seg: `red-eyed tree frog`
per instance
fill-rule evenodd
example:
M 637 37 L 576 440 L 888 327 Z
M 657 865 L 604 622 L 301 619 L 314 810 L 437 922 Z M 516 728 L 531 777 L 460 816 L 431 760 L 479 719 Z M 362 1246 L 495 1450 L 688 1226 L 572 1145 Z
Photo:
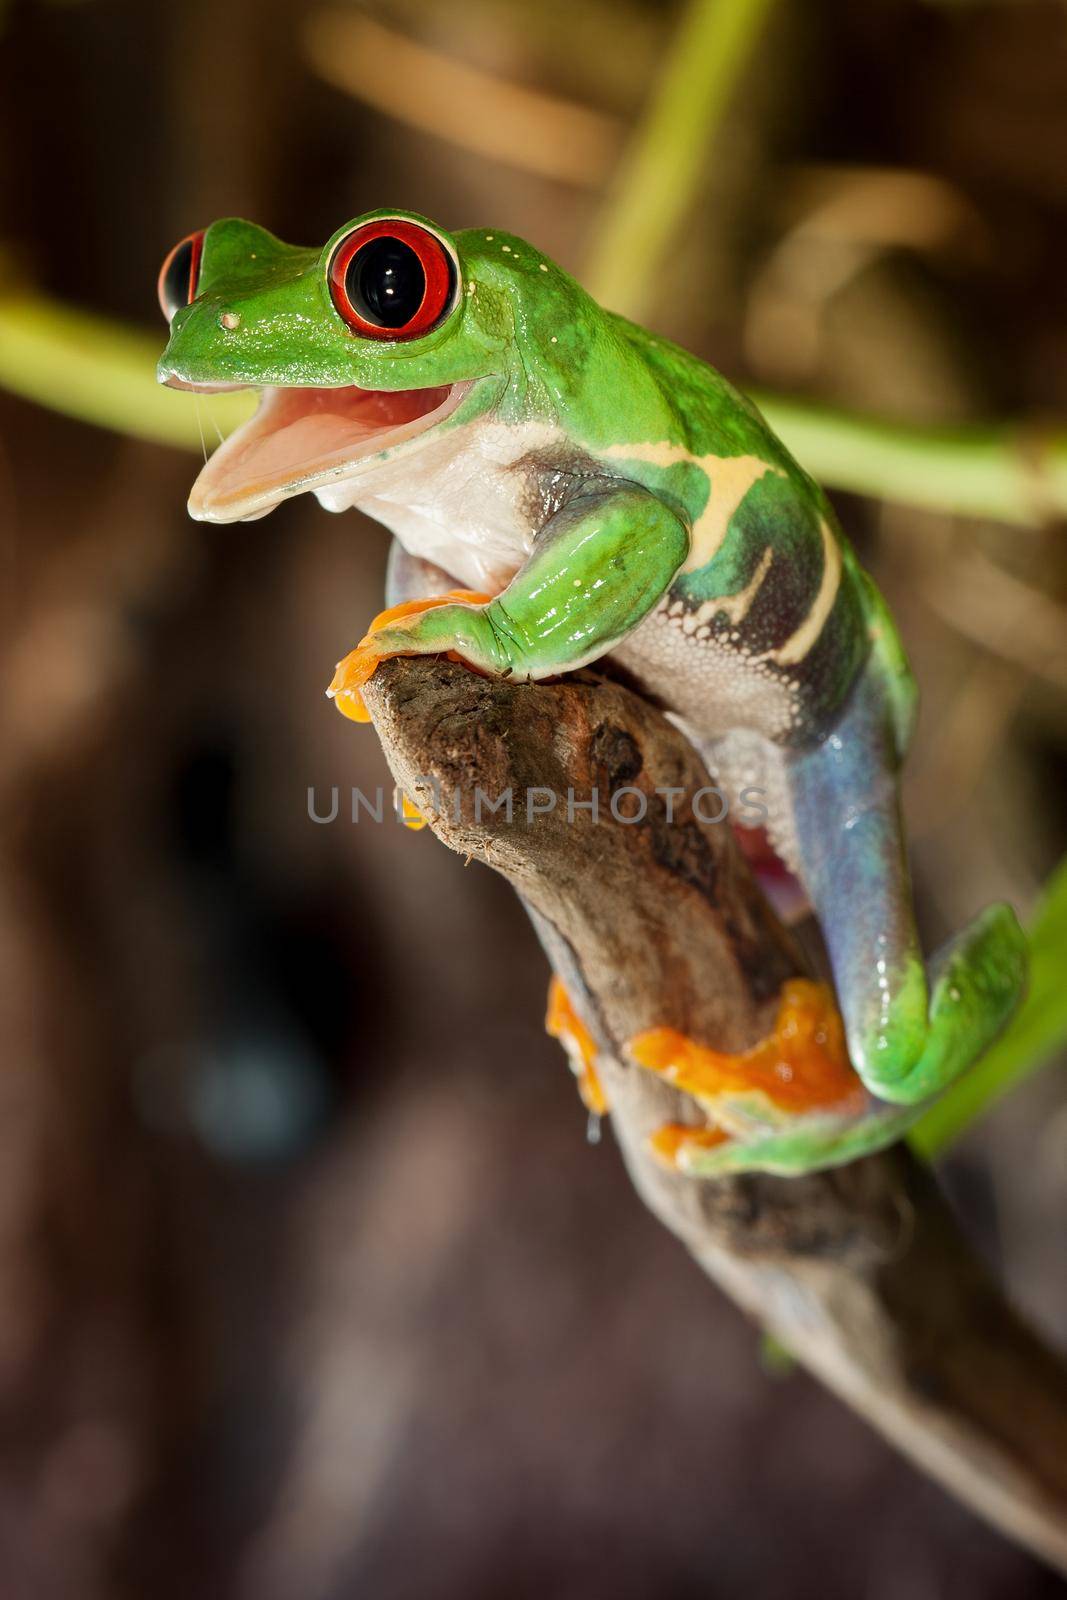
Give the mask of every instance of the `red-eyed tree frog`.
M 393 530 L 392 608 L 339 667 L 329 691 L 340 709 L 361 717 L 360 687 L 385 656 L 451 652 L 484 673 L 540 680 L 610 656 L 686 730 L 735 804 L 744 789 L 763 790 L 771 844 L 802 885 L 827 942 L 840 1016 L 826 988 L 799 980 L 785 987 L 773 1036 L 736 1056 L 657 1028 L 630 1043 L 631 1057 L 694 1095 L 708 1115 L 707 1129 L 667 1129 L 656 1143 L 662 1157 L 694 1176 L 753 1169 L 795 1174 L 849 1159 L 891 1141 L 986 1048 L 1010 1015 L 1025 985 L 1025 940 L 1008 906 L 989 907 L 925 967 L 916 936 L 899 809 L 898 774 L 912 728 L 916 691 L 888 608 L 846 541 L 827 498 L 773 434 L 756 408 L 701 359 L 599 307 L 576 281 L 524 240 L 492 228 L 450 233 L 410 212 L 378 211 L 344 224 L 321 249 L 292 247 L 244 220 L 223 220 L 183 240 L 165 260 L 158 287 L 171 335 L 158 370 L 163 383 L 207 392 L 244 385 L 260 391 L 259 410 L 212 455 L 190 493 L 191 515 L 216 524 L 261 517 L 290 497 L 310 491 L 328 511 L 358 508 Z M 582 1068 L 588 1102 L 599 1109 L 591 1040 L 557 985 L 549 1019 Z

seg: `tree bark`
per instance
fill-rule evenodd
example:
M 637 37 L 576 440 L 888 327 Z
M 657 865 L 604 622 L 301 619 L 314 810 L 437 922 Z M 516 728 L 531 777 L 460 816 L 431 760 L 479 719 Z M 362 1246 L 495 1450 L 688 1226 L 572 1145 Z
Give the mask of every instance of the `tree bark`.
M 616 682 L 585 674 L 548 686 L 485 679 L 443 659 L 384 662 L 364 692 L 391 769 L 445 844 L 502 872 L 526 902 L 542 943 L 599 1046 L 598 1070 L 610 1103 L 612 1127 L 637 1192 L 713 1280 L 819 1378 L 921 1467 L 1001 1530 L 1067 1572 L 1067 1365 L 1025 1326 L 965 1243 L 929 1174 L 901 1147 L 827 1172 L 792 1178 L 752 1174 L 701 1181 L 671 1173 L 648 1152 L 647 1136 L 664 1121 L 703 1121 L 696 1104 L 626 1060 L 625 1041 L 649 1026 L 673 1026 L 720 1049 L 742 1050 L 770 1031 L 781 981 L 804 971 L 802 957 L 759 893 L 727 825 L 702 822 L 691 800 L 710 780 L 695 750 L 656 710 Z M 513 816 L 489 807 L 510 790 Z M 596 791 L 599 816 L 582 806 Z

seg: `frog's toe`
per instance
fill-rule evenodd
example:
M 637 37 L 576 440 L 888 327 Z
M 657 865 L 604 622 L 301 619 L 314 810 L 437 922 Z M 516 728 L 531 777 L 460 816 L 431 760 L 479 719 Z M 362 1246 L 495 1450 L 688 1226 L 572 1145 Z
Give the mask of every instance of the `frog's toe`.
M 597 1047 L 589 1031 L 576 1012 L 564 983 L 557 975 L 553 974 L 549 990 L 545 1027 L 549 1035 L 560 1040 L 564 1047 L 577 1081 L 579 1093 L 586 1108 L 596 1117 L 607 1114 L 608 1104 L 596 1067 Z
M 343 714 L 352 720 L 363 723 L 371 721 L 361 691 L 382 660 L 401 655 L 421 653 L 415 641 L 405 636 L 421 615 L 438 607 L 456 602 L 468 604 L 484 604 L 490 597 L 473 591 L 453 590 L 445 594 L 408 600 L 384 610 L 374 618 L 360 644 L 338 664 L 333 678 L 326 692 Z
M 829 1109 L 843 1115 L 865 1106 L 867 1095 L 847 1056 L 841 1019 L 828 986 L 805 979 L 793 979 L 784 984 L 773 1031 L 744 1052 L 720 1052 L 669 1028 L 651 1029 L 629 1042 L 628 1051 L 634 1061 L 709 1107 L 740 1096 L 759 1097 L 775 1120 Z
M 671 1123 L 657 1132 L 651 1142 L 653 1153 L 673 1169 L 694 1177 L 711 1177 L 733 1172 L 762 1171 L 788 1176 L 836 1165 L 880 1149 L 901 1136 L 920 1113 L 916 1108 L 885 1106 L 873 1101 L 847 1059 L 843 1025 L 828 986 L 796 978 L 784 984 L 773 1031 L 745 1052 L 731 1054 L 715 1051 L 671 1029 L 654 1029 L 633 1039 L 628 1052 L 637 1063 L 697 1100 L 713 1126 L 693 1128 Z
M 730 1136 L 722 1129 L 714 1125 L 697 1126 L 673 1122 L 662 1125 L 650 1136 L 648 1142 L 650 1151 L 662 1164 L 673 1171 L 688 1173 L 693 1170 L 694 1163 L 706 1165 L 708 1154 L 730 1143 Z
M 375 649 L 360 644 L 337 665 L 334 676 L 326 692 L 328 697 L 334 701 L 339 711 L 351 720 L 362 723 L 370 722 L 370 715 L 366 708 L 361 691 L 382 658 Z

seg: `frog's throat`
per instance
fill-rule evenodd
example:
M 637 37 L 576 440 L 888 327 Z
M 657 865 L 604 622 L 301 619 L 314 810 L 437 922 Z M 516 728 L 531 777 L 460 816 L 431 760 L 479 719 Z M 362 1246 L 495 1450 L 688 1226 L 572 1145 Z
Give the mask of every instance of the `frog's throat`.
M 333 485 L 358 475 L 368 463 L 417 440 L 455 413 L 471 387 L 470 381 L 432 388 L 391 391 L 366 390 L 356 387 L 263 387 L 257 412 L 226 439 L 206 463 L 192 489 L 187 507 L 196 520 L 223 523 L 259 518 L 292 496 Z

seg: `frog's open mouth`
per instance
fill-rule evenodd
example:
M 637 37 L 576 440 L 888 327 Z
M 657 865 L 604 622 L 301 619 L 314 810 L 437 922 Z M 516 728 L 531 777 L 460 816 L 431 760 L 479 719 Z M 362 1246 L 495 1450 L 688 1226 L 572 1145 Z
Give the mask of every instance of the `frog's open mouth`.
M 189 498 L 189 513 L 198 520 L 223 523 L 260 517 L 288 498 L 307 491 L 325 490 L 357 474 L 365 461 L 424 432 L 455 412 L 471 385 L 469 381 L 432 388 L 395 391 L 366 390 L 356 387 L 263 387 L 256 415 L 238 427 L 211 456 L 196 480 Z M 209 394 L 210 386 L 175 384 Z

